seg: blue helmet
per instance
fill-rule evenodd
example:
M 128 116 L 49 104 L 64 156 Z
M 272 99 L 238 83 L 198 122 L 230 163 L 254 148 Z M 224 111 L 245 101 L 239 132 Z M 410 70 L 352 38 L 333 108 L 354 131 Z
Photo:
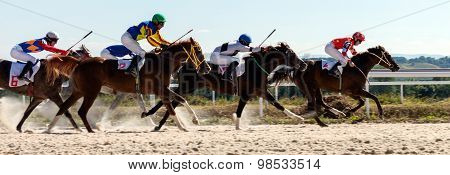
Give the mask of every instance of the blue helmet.
M 250 36 L 246 34 L 242 34 L 239 38 L 239 42 L 244 45 L 249 46 L 250 43 L 252 43 L 252 40 Z

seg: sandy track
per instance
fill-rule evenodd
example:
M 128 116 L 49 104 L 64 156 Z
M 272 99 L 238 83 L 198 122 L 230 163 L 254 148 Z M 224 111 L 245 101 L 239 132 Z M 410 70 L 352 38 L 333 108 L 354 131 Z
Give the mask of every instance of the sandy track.
M 340 125 L 332 125 L 327 128 L 320 128 L 315 125 L 294 125 L 250 126 L 247 130 L 235 131 L 232 126 L 199 126 L 191 128 L 192 132 L 182 132 L 174 127 L 169 127 L 162 132 L 154 133 L 143 130 L 136 129 L 125 131 L 119 131 L 110 133 L 80 134 L 73 131 L 60 130 L 60 134 L 22 134 L 4 132 L 0 130 L 0 154 L 83 154 L 133 154 L 222 154 L 335 154 L 450 154 L 450 124 L 370 124 L 350 125 L 342 124 Z M 35 133 L 42 132 L 35 129 Z

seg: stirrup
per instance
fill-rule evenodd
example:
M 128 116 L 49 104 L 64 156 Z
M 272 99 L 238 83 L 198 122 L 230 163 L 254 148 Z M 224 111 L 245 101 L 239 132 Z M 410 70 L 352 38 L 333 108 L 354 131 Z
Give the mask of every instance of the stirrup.
M 26 77 L 25 76 L 23 77 L 18 77 L 18 80 L 25 81 L 29 83 L 33 82 L 32 81 Z

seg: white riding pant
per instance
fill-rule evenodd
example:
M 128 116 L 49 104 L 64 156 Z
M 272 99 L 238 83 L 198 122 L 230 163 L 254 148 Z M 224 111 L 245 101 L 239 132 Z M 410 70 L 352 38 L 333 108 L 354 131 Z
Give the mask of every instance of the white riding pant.
M 217 52 L 213 52 L 211 55 L 210 60 L 212 64 L 218 65 L 227 66 L 233 62 L 235 62 L 235 61 L 239 63 L 240 61 L 240 59 L 232 56 L 228 56 L 222 55 L 221 54 Z
M 102 58 L 114 60 L 118 60 L 118 58 L 112 55 L 111 54 L 109 50 L 108 49 L 104 49 L 100 52 L 102 53 L 100 54 Z
M 145 58 L 146 51 L 143 49 L 142 48 L 138 42 L 132 38 L 131 34 L 127 32 L 126 32 L 122 35 L 121 40 L 121 41 L 124 46 L 135 54 L 141 56 L 143 58 Z
M 344 67 L 346 66 L 348 62 L 348 58 L 344 57 L 340 51 L 339 53 L 339 50 L 334 47 L 333 42 L 332 44 L 331 42 L 327 44 L 325 48 L 325 52 L 330 56 L 334 58 L 340 62 L 343 68 Z
M 36 63 L 38 59 L 34 57 L 27 53 L 25 53 L 21 47 L 17 45 L 18 46 L 13 47 L 10 53 L 11 57 L 20 61 L 25 62 L 31 61 L 34 65 Z

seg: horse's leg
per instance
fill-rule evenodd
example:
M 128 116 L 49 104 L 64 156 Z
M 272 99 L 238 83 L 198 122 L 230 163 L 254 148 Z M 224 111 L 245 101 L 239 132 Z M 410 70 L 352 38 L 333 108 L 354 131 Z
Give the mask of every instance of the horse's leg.
M 183 97 L 176 93 L 172 91 L 169 92 L 171 92 L 171 96 L 174 100 L 175 101 L 181 104 L 193 115 L 192 122 L 197 125 L 199 125 L 199 122 L 198 117 L 196 113 L 191 107 L 188 103 Z
M 298 115 L 283 107 L 273 96 L 270 92 L 266 91 L 264 95 L 265 98 L 268 102 L 291 118 L 296 119 L 303 121 L 304 119 L 303 117 Z
M 146 113 L 145 112 L 145 116 L 142 116 L 142 118 L 146 117 L 150 115 L 154 115 L 158 110 L 159 109 L 164 105 L 162 101 L 159 101 L 157 104 Z M 178 88 L 174 90 L 174 92 L 179 94 L 179 88 Z M 179 85 L 180 87 L 180 84 Z M 173 103 L 172 104 L 173 106 Z
M 93 104 L 98 94 L 89 94 L 91 95 L 84 96 L 83 102 L 79 110 L 78 109 L 78 113 L 84 124 L 89 133 L 94 133 L 94 132 L 91 127 L 87 119 L 87 114 L 89 110 Z
M 154 115 L 158 110 L 159 109 L 165 104 L 161 101 L 160 100 L 157 104 L 146 113 L 145 112 L 145 117 L 149 116 L 150 115 Z
M 242 95 L 244 96 L 241 96 L 236 113 L 233 114 L 233 119 L 234 117 L 235 121 L 236 130 L 241 130 L 242 128 L 240 126 L 242 113 L 244 108 L 245 107 L 247 102 L 250 99 L 248 98 L 250 97 Z
M 68 110 L 64 112 L 64 114 L 68 119 L 72 126 L 77 130 L 81 132 L 83 131 L 78 127 L 78 126 L 74 120 L 70 112 Z M 55 103 L 58 107 L 62 107 L 61 106 L 63 103 L 62 97 L 58 94 L 54 94 L 56 95 L 49 96 L 49 99 Z
M 355 96 L 354 95 L 350 96 L 350 97 L 358 101 L 358 105 L 355 107 L 351 109 L 346 109 L 341 112 L 344 112 L 347 116 L 351 116 L 351 115 L 362 107 L 364 106 L 365 102 L 360 96 Z
M 29 116 L 32 112 L 44 99 L 40 98 L 32 98 L 31 102 L 30 103 L 25 111 L 23 116 L 21 120 L 18 124 L 16 128 L 16 129 L 18 132 L 22 132 L 22 129 L 21 129 L 24 123 Z
M 47 131 L 49 134 L 53 128 L 56 124 L 60 118 L 62 114 L 66 113 L 70 107 L 74 105 L 77 101 L 77 100 L 81 98 L 83 96 L 79 93 L 74 91 L 71 95 L 60 107 L 60 108 L 55 117 L 49 125 Z
M 163 90 L 163 95 L 160 97 L 163 99 L 163 103 L 164 103 L 167 109 L 167 111 L 171 117 L 172 117 L 176 124 L 179 129 L 183 131 L 188 131 L 178 117 L 175 111 L 173 106 L 172 105 L 170 98 L 171 91 L 168 87 Z
M 142 94 L 138 93 L 137 92 L 136 97 L 137 103 L 141 109 L 142 113 L 141 114 L 141 118 L 145 118 L 146 116 L 146 109 L 144 99 Z M 150 124 L 154 126 L 156 126 L 156 125 L 153 120 L 153 119 L 150 118 L 149 121 L 150 119 Z
M 316 97 L 312 98 L 315 104 L 315 108 L 317 115 L 314 116 L 315 121 L 317 122 L 319 126 L 324 127 L 328 127 L 328 125 L 327 125 L 321 121 L 319 117 L 324 113 L 321 110 L 322 104 L 321 106 L 321 101 L 323 101 L 322 95 L 320 89 L 313 90 L 315 89 L 311 88 L 310 90 L 312 90 L 309 92 L 314 92 L 315 96 Z
M 370 99 L 374 100 L 377 106 L 379 114 L 379 118 L 382 119 L 383 119 L 383 110 L 381 104 L 376 96 L 375 96 L 369 92 L 365 91 L 366 90 L 361 90 L 361 96 L 366 98 L 370 98 Z
M 166 122 L 167 120 L 170 116 L 169 112 L 167 111 L 166 111 L 163 117 L 159 123 L 159 125 L 154 128 L 154 131 L 160 131 L 160 130 Z M 180 104 L 176 101 L 172 101 L 172 105 L 174 109 Z M 162 104 L 162 101 L 161 102 Z
M 338 116 L 345 117 L 347 116 L 342 112 L 330 106 L 326 103 L 325 102 L 323 99 L 322 93 L 320 89 L 319 91 L 319 95 L 318 93 L 319 97 L 318 95 L 317 100 L 318 101 L 320 105 L 324 107 L 326 112 L 328 112 Z

